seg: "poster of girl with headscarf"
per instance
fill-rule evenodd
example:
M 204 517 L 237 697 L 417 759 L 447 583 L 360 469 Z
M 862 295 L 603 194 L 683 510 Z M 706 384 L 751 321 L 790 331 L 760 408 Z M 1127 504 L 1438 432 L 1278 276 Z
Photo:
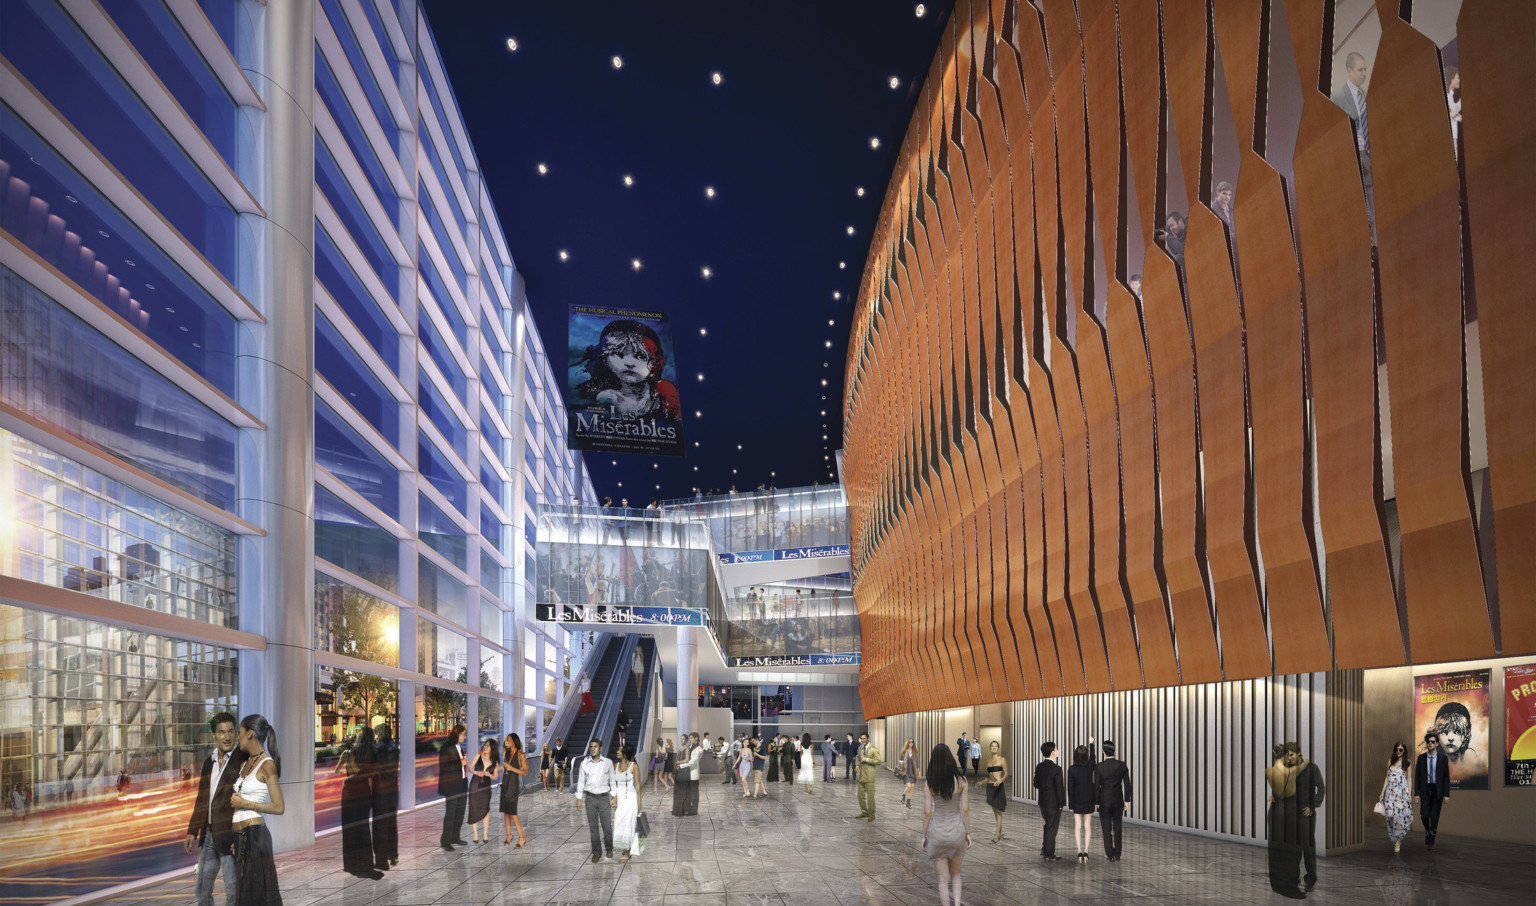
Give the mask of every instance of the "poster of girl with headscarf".
M 686 455 L 670 328 L 666 313 L 633 311 L 573 304 L 570 308 L 567 381 L 569 444 L 572 449 L 673 456 Z
M 1414 677 L 1416 736 L 1434 734 L 1449 764 L 1452 790 L 1488 789 L 1489 783 L 1490 707 L 1491 671 L 1484 669 L 1453 673 L 1419 676 Z

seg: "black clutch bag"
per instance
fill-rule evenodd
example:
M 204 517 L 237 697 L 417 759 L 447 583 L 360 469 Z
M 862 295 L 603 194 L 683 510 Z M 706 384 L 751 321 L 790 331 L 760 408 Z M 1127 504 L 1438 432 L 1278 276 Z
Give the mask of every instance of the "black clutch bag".
M 637 815 L 636 824 L 636 832 L 638 837 L 642 839 L 648 839 L 650 831 L 650 824 L 647 816 L 643 811 Z

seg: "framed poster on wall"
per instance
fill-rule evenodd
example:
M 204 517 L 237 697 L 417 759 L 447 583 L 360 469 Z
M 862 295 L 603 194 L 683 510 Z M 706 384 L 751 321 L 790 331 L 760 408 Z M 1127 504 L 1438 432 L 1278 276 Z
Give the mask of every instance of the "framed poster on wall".
M 1484 669 L 1414 677 L 1416 739 L 1421 740 L 1427 734 L 1433 733 L 1450 765 L 1452 790 L 1481 790 L 1489 788 L 1490 694 L 1491 670 Z
M 1505 666 L 1505 786 L 1536 786 L 1536 663 Z

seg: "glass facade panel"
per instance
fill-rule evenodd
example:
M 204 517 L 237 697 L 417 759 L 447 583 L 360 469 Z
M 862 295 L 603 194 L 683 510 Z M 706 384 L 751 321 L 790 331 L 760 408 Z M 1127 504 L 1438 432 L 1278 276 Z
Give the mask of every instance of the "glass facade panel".
M 189 493 L 227 510 L 233 508 L 236 428 L 210 409 L 4 266 L 0 269 L 0 399 L 124 460 Z
M 468 570 L 468 534 L 424 494 L 418 496 L 418 538 L 462 570 Z
M 238 610 L 235 586 L 235 535 L 8 431 L 0 427 L 0 502 L 14 514 L 15 552 L 0 544 L 0 573 L 223 627 L 238 628 Z
M 464 426 L 458 415 L 450 406 L 424 371 L 419 373 L 418 384 L 418 404 L 422 411 L 448 442 L 453 450 L 466 463 L 469 458 L 468 436 L 469 432 Z
M 6 24 L 0 31 L 0 54 L 33 85 L 48 85 L 48 100 L 67 121 L 215 267 L 233 283 L 239 285 L 237 242 L 240 229 L 236 213 L 62 8 L 51 0 L 17 0 L 6 3 Z M 56 77 L 63 70 L 72 74 L 69 78 Z
M 315 692 L 315 726 L 314 811 L 316 831 L 372 820 L 376 829 L 399 807 L 399 705 L 398 682 L 369 674 L 317 664 Z
M 393 185 L 386 174 L 372 143 L 368 139 L 354 110 L 328 62 L 318 48 L 315 52 L 316 70 L 316 92 L 319 100 L 323 101 L 342 133 L 345 142 L 364 173 L 374 193 L 392 223 L 398 208 L 398 198 Z M 387 134 L 391 126 L 381 123 Z
M 399 474 L 394 465 L 363 438 L 317 395 L 315 401 L 315 463 L 325 468 L 392 519 L 399 520 Z
M 383 313 L 374 297 L 367 289 L 332 238 L 317 220 L 315 227 L 316 254 L 315 269 L 316 279 L 338 304 L 391 371 L 400 375 L 400 351 L 399 336 L 393 324 Z
M 464 683 L 468 682 L 467 666 L 468 660 L 466 637 L 429 620 L 417 618 L 417 671 L 428 676 Z
M 481 584 L 485 591 L 504 600 L 509 598 L 505 586 L 507 570 L 502 567 L 486 549 L 482 548 L 480 557 L 481 563 Z
M 503 691 L 503 677 L 506 655 L 500 651 L 487 646 L 482 646 L 480 658 L 480 670 L 478 680 L 478 684 L 481 688 L 497 692 Z
M 504 700 L 485 695 L 481 695 L 478 699 L 478 738 L 482 741 L 489 739 L 496 741 L 499 753 L 503 742 L 502 735 Z
M 239 715 L 236 650 L 8 605 L 0 607 L 0 790 L 24 789 L 32 794 L 31 814 L 25 822 L 9 821 L 3 833 L 5 876 L 0 887 L 8 901 L 33 902 L 83 895 L 104 887 L 191 866 L 197 858 L 183 849 L 186 819 L 200 766 L 214 745 L 207 720 L 223 710 Z M 82 833 L 82 819 L 95 829 L 114 828 L 109 847 L 98 833 Z
M 315 488 L 315 555 L 376 585 L 392 592 L 399 588 L 399 541 L 394 535 L 363 516 L 330 491 L 317 484 Z
M 418 181 L 418 197 L 420 201 L 420 208 L 449 268 L 454 281 L 461 293 L 468 294 L 468 276 L 458 251 L 458 245 L 451 240 L 449 232 L 437 209 L 436 203 L 426 189 L 425 183 Z
M 420 435 L 418 447 L 418 471 L 425 478 L 462 514 L 466 514 L 468 498 L 467 482 L 458 471 L 425 435 Z
M 449 736 L 449 731 L 456 725 L 467 725 L 468 696 L 464 693 L 418 683 L 416 687 L 415 712 L 415 773 L 414 777 L 416 800 L 420 803 L 441 798 L 437 791 L 439 772 L 439 755 L 444 746 L 456 744 Z
M 336 0 L 320 0 L 320 6 L 324 11 L 341 44 L 349 67 L 360 83 L 373 117 L 383 130 L 388 147 L 394 148 L 399 146 L 399 130 L 371 68 L 347 19 Z M 371 0 L 362 0 L 359 6 L 367 6 Z
M 318 134 L 315 140 L 315 173 L 316 183 L 392 299 L 398 302 L 400 278 L 399 268 L 387 244 L 364 207 L 358 199 L 340 167 Z
M 235 318 L 64 159 L 16 116 L 12 109 L 0 103 L 0 183 L 9 183 L 9 190 L 0 193 L 0 226 L 137 330 L 230 397 L 235 395 Z
M 504 643 L 505 635 L 503 620 L 505 612 L 498 607 L 491 599 L 482 597 L 481 604 L 480 635 L 498 644 Z
M 316 312 L 315 355 L 316 371 L 347 399 L 349 404 L 375 428 L 391 446 L 398 446 L 400 403 L 384 387 L 323 313 Z
M 315 647 L 317 651 L 328 652 L 392 667 L 399 666 L 400 620 L 399 608 L 382 599 L 356 588 L 340 579 L 315 571 Z
M 418 591 L 418 605 L 423 609 L 461 626 L 467 623 L 469 598 L 468 587 L 424 556 L 419 556 Z

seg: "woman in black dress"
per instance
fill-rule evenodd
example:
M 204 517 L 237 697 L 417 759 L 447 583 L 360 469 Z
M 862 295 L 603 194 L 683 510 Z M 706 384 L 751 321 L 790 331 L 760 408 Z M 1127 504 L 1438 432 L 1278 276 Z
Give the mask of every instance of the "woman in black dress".
M 372 786 L 375 762 L 374 735 L 371 729 L 364 725 L 354 736 L 348 749 L 343 752 L 337 764 L 336 773 L 344 778 L 341 792 L 340 813 L 344 870 L 356 876 L 376 879 L 384 877 L 375 867 L 370 822 L 373 795 Z
M 780 738 L 776 733 L 767 744 L 767 761 L 768 767 L 766 780 L 770 783 L 779 781 L 779 762 Z
M 1009 778 L 1008 761 L 1002 756 L 1000 741 L 992 740 L 989 744 L 989 757 L 986 769 L 986 801 L 993 811 L 996 822 L 996 832 L 992 841 L 994 845 L 1004 838 L 1003 817 L 1008 801 L 1006 784 Z
M 1095 760 L 1090 740 L 1090 745 L 1080 745 L 1074 750 L 1073 764 L 1067 771 L 1067 790 L 1068 806 L 1074 817 L 1074 839 L 1078 847 L 1078 861 L 1084 863 L 1088 862 L 1092 831 L 1092 817 L 1096 807 L 1094 791 L 1094 768 Z
M 517 810 L 521 784 L 521 778 L 528 775 L 529 770 L 520 735 L 510 732 L 504 739 L 505 757 L 505 771 L 502 782 L 499 807 L 504 817 L 505 835 L 504 845 L 511 844 L 512 829 L 516 827 L 518 838 L 514 848 L 524 847 L 526 840 Z
M 661 778 L 669 790 L 674 789 L 677 760 L 677 752 L 669 738 L 665 743 L 665 755 Z
M 779 772 L 781 781 L 793 783 L 795 775 L 794 749 L 787 735 L 781 739 L 779 750 Z
M 502 772 L 497 742 L 493 739 L 485 739 L 471 768 L 467 809 L 467 821 L 471 825 L 473 843 L 489 842 L 489 813 L 492 787 Z

